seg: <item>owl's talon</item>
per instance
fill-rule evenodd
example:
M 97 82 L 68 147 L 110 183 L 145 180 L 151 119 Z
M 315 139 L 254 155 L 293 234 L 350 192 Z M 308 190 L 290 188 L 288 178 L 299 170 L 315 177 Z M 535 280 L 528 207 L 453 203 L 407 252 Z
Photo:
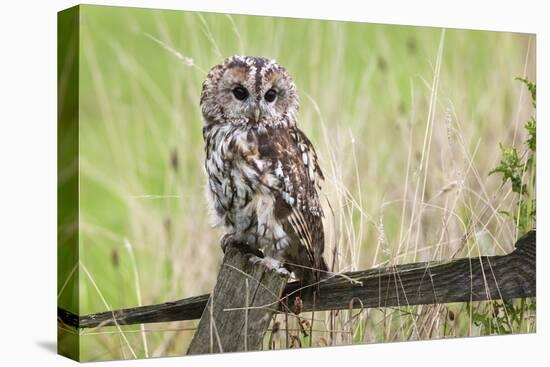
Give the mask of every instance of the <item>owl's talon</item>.
M 231 233 L 228 233 L 223 236 L 221 240 L 221 247 L 224 254 L 227 252 L 228 246 L 232 246 L 236 245 L 237 241 L 236 242 L 235 234 Z
M 286 277 L 290 277 L 291 275 L 291 274 L 285 267 L 281 267 L 277 269 L 276 272 L 281 275 Z
M 250 252 L 250 247 L 246 237 L 240 234 L 236 233 L 227 233 L 222 237 L 221 242 L 221 246 L 224 253 L 226 253 L 229 247 L 234 247 L 244 252 Z
M 224 255 L 228 250 L 231 246 L 244 254 L 249 254 L 260 259 L 264 257 L 262 251 L 250 246 L 250 242 L 248 241 L 248 237 L 235 233 L 228 233 L 223 236 L 221 240 L 221 245 Z
M 253 264 L 258 265 L 263 267 L 269 271 L 274 271 L 283 276 L 288 277 L 290 276 L 290 272 L 285 268 L 283 263 L 280 261 L 268 256 L 261 258 L 257 256 L 251 255 L 249 261 Z

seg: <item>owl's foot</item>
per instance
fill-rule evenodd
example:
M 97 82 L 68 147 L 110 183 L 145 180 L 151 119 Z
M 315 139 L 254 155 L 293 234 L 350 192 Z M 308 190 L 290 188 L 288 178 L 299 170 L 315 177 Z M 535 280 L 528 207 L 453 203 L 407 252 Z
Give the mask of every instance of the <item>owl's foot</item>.
M 224 253 L 226 253 L 230 247 L 234 247 L 243 253 L 248 253 L 253 256 L 261 258 L 263 257 L 263 253 L 250 245 L 250 236 L 243 235 L 235 233 L 228 233 L 223 236 L 221 240 L 221 246 Z
M 221 239 L 221 246 L 224 253 L 226 253 L 228 249 L 228 247 L 238 245 L 240 241 L 239 242 L 235 233 L 226 233 Z
M 268 256 L 262 258 L 257 256 L 252 255 L 249 260 L 251 263 L 259 265 L 263 267 L 269 271 L 274 271 L 283 276 L 288 277 L 290 276 L 290 272 L 285 268 L 283 263 L 280 261 Z

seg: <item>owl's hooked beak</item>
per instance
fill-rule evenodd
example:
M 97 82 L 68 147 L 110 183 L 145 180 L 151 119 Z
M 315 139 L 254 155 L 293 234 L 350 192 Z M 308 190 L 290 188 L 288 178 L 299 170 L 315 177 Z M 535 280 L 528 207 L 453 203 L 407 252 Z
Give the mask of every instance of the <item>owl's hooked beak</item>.
M 261 112 L 260 108 L 257 104 L 254 108 L 254 119 L 255 123 L 258 123 L 260 118 Z

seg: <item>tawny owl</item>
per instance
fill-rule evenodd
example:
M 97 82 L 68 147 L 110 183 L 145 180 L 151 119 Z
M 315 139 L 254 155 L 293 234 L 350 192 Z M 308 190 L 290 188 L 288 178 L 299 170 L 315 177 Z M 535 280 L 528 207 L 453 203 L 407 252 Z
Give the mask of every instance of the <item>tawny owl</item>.
M 299 103 L 295 85 L 285 69 L 272 59 L 262 57 L 232 56 L 212 68 L 203 84 L 200 102 L 204 121 L 203 133 L 206 154 L 205 168 L 208 179 L 208 195 L 218 223 L 224 226 L 227 232 L 222 241 L 223 248 L 232 243 L 243 243 L 264 253 L 264 258 L 253 257 L 268 268 L 287 274 L 292 271 L 296 277 L 309 284 L 319 279 L 320 272 L 327 271 L 327 266 L 323 258 L 324 234 L 322 219 L 323 215 L 318 192 L 323 175 L 318 164 L 316 152 L 309 139 L 297 126 L 297 115 Z

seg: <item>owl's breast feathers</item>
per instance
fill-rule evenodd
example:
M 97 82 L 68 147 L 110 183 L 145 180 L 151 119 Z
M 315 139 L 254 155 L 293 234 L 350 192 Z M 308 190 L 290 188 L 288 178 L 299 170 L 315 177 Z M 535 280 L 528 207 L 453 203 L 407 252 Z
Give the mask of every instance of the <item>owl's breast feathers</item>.
M 312 272 L 303 269 L 310 268 L 328 270 L 322 256 L 324 247 L 323 213 L 319 197 L 320 182 L 324 177 L 317 161 L 317 156 L 312 144 L 302 131 L 295 127 L 268 127 L 261 129 L 254 129 L 228 124 L 220 125 L 216 124 L 205 127 L 206 159 L 205 166 L 209 179 L 209 187 L 217 214 L 227 226 L 239 230 L 255 230 L 261 236 L 268 233 L 278 242 L 283 235 L 286 250 L 284 256 L 288 263 L 298 265 L 292 268 L 300 278 L 309 277 Z M 262 214 L 259 209 L 271 211 Z M 276 220 L 271 220 L 264 218 L 270 216 Z M 266 206 L 266 202 L 272 203 Z

